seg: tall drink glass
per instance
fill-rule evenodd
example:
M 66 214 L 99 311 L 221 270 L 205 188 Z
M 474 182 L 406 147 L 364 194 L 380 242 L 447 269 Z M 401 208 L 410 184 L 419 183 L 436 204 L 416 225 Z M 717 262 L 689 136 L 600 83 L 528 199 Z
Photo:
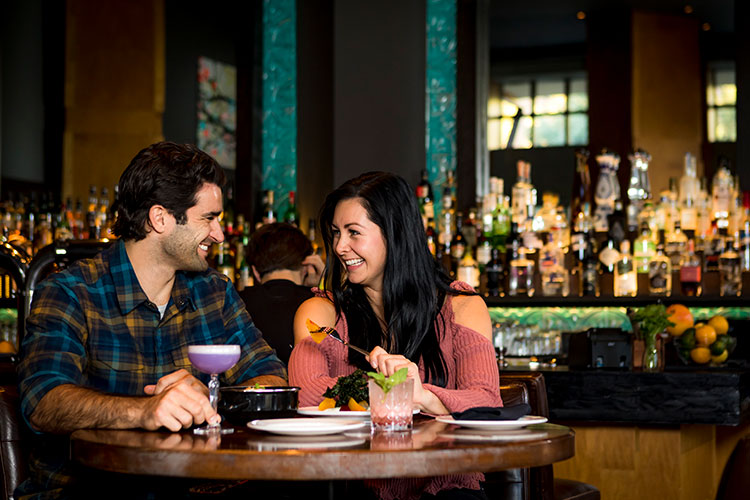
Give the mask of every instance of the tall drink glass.
M 211 375 L 211 379 L 208 386 L 210 403 L 214 410 L 217 410 L 219 391 L 219 383 L 218 374 L 230 369 L 237 363 L 240 357 L 241 350 L 239 345 L 192 345 L 188 347 L 188 357 L 194 367 L 200 371 Z M 214 423 L 193 430 L 195 434 L 205 434 L 216 433 L 225 434 L 233 432 L 232 428 L 222 429 L 220 423 Z
M 413 382 L 412 378 L 394 386 L 385 394 L 381 387 L 371 378 L 368 382 L 372 429 L 376 431 L 407 431 L 412 429 L 413 421 Z

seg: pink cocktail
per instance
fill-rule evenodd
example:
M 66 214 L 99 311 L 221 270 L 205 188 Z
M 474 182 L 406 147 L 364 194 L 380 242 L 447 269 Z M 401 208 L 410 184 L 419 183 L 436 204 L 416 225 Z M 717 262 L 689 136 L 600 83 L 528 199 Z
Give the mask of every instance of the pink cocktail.
M 373 430 L 378 431 L 382 430 L 389 431 L 406 431 L 412 429 L 413 421 L 413 380 L 409 379 L 394 386 L 387 393 L 371 378 L 368 382 L 371 421 Z
M 219 393 L 219 383 L 218 374 L 223 372 L 233 367 L 239 361 L 241 350 L 239 345 L 192 345 L 188 347 L 188 357 L 195 368 L 204 373 L 211 374 L 211 379 L 208 386 L 210 403 L 214 410 L 217 410 Z M 194 429 L 194 433 L 198 434 L 217 433 L 231 433 L 234 429 L 222 429 L 219 422 L 215 424 L 209 424 L 201 428 Z

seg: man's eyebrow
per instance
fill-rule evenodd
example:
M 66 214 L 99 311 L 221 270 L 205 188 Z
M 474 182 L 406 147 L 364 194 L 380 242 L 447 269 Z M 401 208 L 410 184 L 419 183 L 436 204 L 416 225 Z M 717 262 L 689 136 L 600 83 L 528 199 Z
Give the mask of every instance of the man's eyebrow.
M 214 211 L 212 212 L 208 212 L 203 214 L 203 217 L 219 217 L 222 213 L 222 211 Z

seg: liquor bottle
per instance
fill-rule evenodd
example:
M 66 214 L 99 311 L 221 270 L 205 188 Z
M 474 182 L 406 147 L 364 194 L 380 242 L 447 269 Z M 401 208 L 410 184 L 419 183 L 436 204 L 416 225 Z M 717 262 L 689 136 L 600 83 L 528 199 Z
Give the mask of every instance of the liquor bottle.
M 598 179 L 594 194 L 596 205 L 594 213 L 594 227 L 596 232 L 601 233 L 605 232 L 609 229 L 608 220 L 608 216 L 615 210 L 615 201 L 620 199 L 620 186 L 617 177 L 617 171 L 619 167 L 620 157 L 615 153 L 603 149 L 601 154 L 595 157 L 600 170 Z
M 682 232 L 681 223 L 678 219 L 674 224 L 674 231 L 666 238 L 665 251 L 666 255 L 670 258 L 672 268 L 677 269 L 679 268 L 681 257 L 686 250 L 688 238 L 686 234 Z
M 698 198 L 696 205 L 697 219 L 696 232 L 695 236 L 696 240 L 696 250 L 703 245 L 703 241 L 708 237 L 711 229 L 711 201 L 707 186 L 707 179 L 703 176 L 700 180 L 700 188 Z
M 649 273 L 649 262 L 656 252 L 656 246 L 652 238 L 649 226 L 644 221 L 640 226 L 640 231 L 639 235 L 634 242 L 634 259 L 637 273 Z
M 583 211 L 579 213 L 578 219 L 574 234 L 571 237 L 571 243 L 570 247 L 574 257 L 574 266 L 573 273 L 577 274 L 579 285 L 578 290 L 579 296 L 599 296 L 599 281 L 598 277 L 599 263 L 597 256 L 596 240 L 593 236 L 593 225 L 590 215 L 588 206 L 584 206 Z
M 276 216 L 274 208 L 274 190 L 265 190 L 263 193 L 262 203 L 263 207 L 261 223 L 260 225 L 271 224 L 276 222 Z
M 536 190 L 531 182 L 531 164 L 523 160 L 518 160 L 517 165 L 517 181 L 512 188 L 511 201 L 512 222 L 518 223 L 519 227 L 523 227 L 529 215 L 533 216 L 533 212 L 537 202 L 537 195 Z
M 684 175 L 681 177 L 679 185 L 679 200 L 681 229 L 689 236 L 693 236 L 697 228 L 697 211 L 698 199 L 700 192 L 700 183 L 697 177 L 696 157 L 690 153 L 686 153 L 684 160 Z
M 486 265 L 490 262 L 493 248 L 491 240 L 487 235 L 491 233 L 491 228 L 487 228 L 483 223 L 484 228 L 479 234 L 476 249 L 476 259 L 480 267 L 480 271 L 483 271 Z
M 738 234 L 739 251 L 741 260 L 742 271 L 750 271 L 750 191 L 745 191 L 743 194 L 743 217 L 740 223 Z
M 701 259 L 695 254 L 694 245 L 694 240 L 688 240 L 687 249 L 680 261 L 680 286 L 682 295 L 689 296 L 700 296 L 702 293 L 702 268 Z
M 663 296 L 667 296 L 671 295 L 672 289 L 672 264 L 669 257 L 664 253 L 665 245 L 665 239 L 664 232 L 660 230 L 659 241 L 656 248 L 656 252 L 649 263 L 648 267 L 649 293 L 652 295 Z
M 220 244 L 220 250 L 217 256 L 217 271 L 225 275 L 234 283 L 235 279 L 235 261 L 231 254 L 231 245 L 226 241 Z
M 316 223 L 315 218 L 308 218 L 308 229 L 307 234 L 308 238 L 311 243 L 313 250 L 313 254 L 318 254 L 320 250 L 317 242 L 316 227 Z
M 289 195 L 289 204 L 287 209 L 284 214 L 283 218 L 283 222 L 288 223 L 298 228 L 299 222 L 299 215 L 295 201 L 295 192 L 290 190 Z
M 434 225 L 434 221 L 431 217 L 427 221 L 426 231 L 426 235 L 428 247 L 432 256 L 437 258 L 438 248 L 438 237 Z
M 507 240 L 511 231 L 512 217 L 509 207 L 509 198 L 500 194 L 497 197 L 497 202 L 494 210 L 492 214 L 492 233 L 491 237 L 492 245 L 500 250 L 501 253 L 505 253 Z
M 534 270 L 534 261 L 526 257 L 526 249 L 521 246 L 520 238 L 513 238 L 510 248 L 509 271 L 508 294 L 511 296 L 522 295 L 533 296 L 535 291 L 533 282 Z
M 720 296 L 740 296 L 742 289 L 742 273 L 740 257 L 734 246 L 734 240 L 731 236 L 725 239 L 723 252 L 719 255 L 718 264 L 720 276 Z
M 539 267 L 541 277 L 542 295 L 547 296 L 558 296 L 567 297 L 569 293 L 569 275 L 564 266 L 564 254 L 552 235 L 548 233 L 544 233 L 547 242 L 542 248 L 540 252 Z
M 576 165 L 571 206 L 571 221 L 575 222 L 583 210 L 584 205 L 591 206 L 592 201 L 591 186 L 591 177 L 588 162 L 590 155 L 589 151 L 583 148 L 575 150 Z
M 109 216 L 109 193 L 107 187 L 102 187 L 100 193 L 99 201 L 97 211 L 97 224 L 99 227 L 99 238 L 107 238 L 111 237 L 111 228 L 113 221 L 110 221 Z
M 643 206 L 643 202 L 651 197 L 650 184 L 648 173 L 649 162 L 651 161 L 651 157 L 645 150 L 639 149 L 628 156 L 631 163 L 631 171 L 629 185 L 627 191 L 629 202 L 627 209 L 627 225 L 630 232 L 634 232 L 638 227 L 638 215 Z
M 434 219 L 434 198 L 432 188 L 429 182 L 427 170 L 423 169 L 421 172 L 421 180 L 416 189 L 416 194 L 419 202 L 420 210 L 426 228 L 428 219 Z
M 480 273 L 477 261 L 473 258 L 471 250 L 467 247 L 464 247 L 465 250 L 463 256 L 461 257 L 457 266 L 456 277 L 457 281 L 462 281 L 472 286 L 475 290 L 479 290 L 480 280 Z
M 458 212 L 456 218 L 456 231 L 450 243 L 451 267 L 454 273 L 456 273 L 460 262 L 466 252 L 467 246 L 465 238 L 463 234 L 463 224 L 461 212 Z
M 233 281 L 237 290 L 240 291 L 244 290 L 247 276 L 243 276 L 243 265 L 245 269 L 245 274 L 250 272 L 248 264 L 245 257 L 245 246 L 241 238 L 237 238 L 234 246 L 235 250 L 235 257 L 233 273 L 235 278 Z
M 231 184 L 226 189 L 226 195 L 224 198 L 223 210 L 220 222 L 226 238 L 230 239 L 235 236 L 235 215 L 234 210 L 233 187 Z
M 607 234 L 609 238 L 613 239 L 618 247 L 622 241 L 626 239 L 627 235 L 627 230 L 626 215 L 621 200 L 617 199 L 615 202 L 613 211 L 607 216 Z M 596 229 L 596 218 L 595 220 L 595 231 Z
M 727 219 L 729 215 L 734 187 L 734 179 L 728 167 L 729 163 L 725 159 L 721 161 L 712 181 L 712 192 L 711 207 L 713 220 Z
M 616 265 L 620 258 L 620 254 L 618 250 L 618 245 L 613 238 L 609 237 L 599 252 L 598 259 L 601 265 L 602 271 L 606 273 L 613 273 Z
M 726 227 L 721 227 L 713 226 L 711 234 L 708 240 L 704 242 L 704 246 L 703 250 L 704 254 L 704 267 L 707 272 L 719 270 L 719 257 L 724 249 L 724 241 L 727 235 L 727 231 Z M 721 222 L 720 218 L 717 222 Z
M 615 265 L 614 278 L 614 296 L 619 297 L 635 297 L 637 294 L 637 276 L 634 262 L 630 254 L 630 243 L 627 239 L 621 242 L 620 251 L 620 258 Z
M 500 251 L 496 248 L 492 248 L 490 261 L 486 264 L 485 269 L 487 292 L 487 296 L 501 296 L 503 292 L 503 266 L 500 257 Z
M 102 236 L 100 235 L 101 227 L 96 226 L 98 200 L 97 193 L 97 189 L 95 185 L 90 185 L 88 209 L 86 215 L 86 222 L 85 237 L 89 239 L 98 239 Z

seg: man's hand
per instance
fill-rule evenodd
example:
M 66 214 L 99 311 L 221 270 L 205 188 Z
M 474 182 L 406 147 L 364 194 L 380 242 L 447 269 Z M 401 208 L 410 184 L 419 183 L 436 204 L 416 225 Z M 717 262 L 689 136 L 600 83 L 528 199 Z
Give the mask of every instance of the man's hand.
M 321 257 L 316 254 L 311 254 L 304 259 L 302 263 L 303 269 L 303 285 L 309 287 L 318 286 L 324 269 L 325 265 Z
M 152 397 L 147 399 L 142 413 L 140 426 L 148 430 L 155 430 L 163 426 L 174 432 L 188 427 L 206 422 L 215 423 L 220 422 L 220 417 L 211 406 L 208 397 L 208 390 L 201 382 L 185 370 L 181 369 L 163 377 L 154 385 L 144 386 L 144 392 Z

